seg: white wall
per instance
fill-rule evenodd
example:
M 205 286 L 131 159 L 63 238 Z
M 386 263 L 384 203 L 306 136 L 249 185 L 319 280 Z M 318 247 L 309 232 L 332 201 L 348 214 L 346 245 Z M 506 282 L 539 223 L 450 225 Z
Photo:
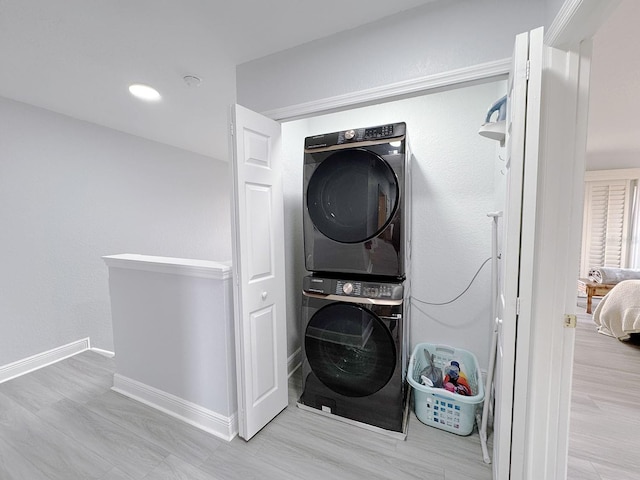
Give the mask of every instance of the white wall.
M 637 34 L 637 26 L 640 19 L 640 2 L 633 0 L 624 0 L 593 38 L 588 135 L 586 165 L 587 170 L 596 170 L 640 167 L 640 94 L 638 82 L 640 75 L 640 58 L 637 53 L 640 49 L 640 38 Z
M 545 0 L 456 0 L 433 2 L 374 23 L 239 65 L 237 69 L 237 102 L 256 111 L 264 111 L 403 81 L 511 57 L 515 35 L 542 25 L 545 19 Z
M 0 366 L 89 336 L 95 347 L 112 350 L 113 345 L 106 266 L 100 257 L 108 254 L 135 253 L 225 261 L 231 257 L 229 209 L 228 164 L 209 158 L 84 122 L 14 101 L 0 98 L 0 292 Z
M 302 195 L 303 183 L 303 160 L 304 138 L 310 134 L 309 120 L 303 119 L 282 124 L 282 146 L 284 158 L 283 179 L 284 208 L 286 283 L 288 356 L 294 354 L 301 346 L 301 335 L 300 326 L 302 279 L 306 272 L 304 264 L 303 227 L 302 213 L 303 199 Z
M 545 22 L 544 26 L 549 27 L 562 7 L 566 0 L 546 0 L 545 18 Z
M 431 302 L 443 302 L 451 299 L 464 290 L 483 261 L 490 256 L 491 222 L 486 213 L 495 210 L 496 198 L 504 189 L 495 182 L 505 178 L 496 173 L 504 164 L 496 157 L 498 143 L 479 136 L 477 132 L 490 104 L 506 92 L 506 83 L 501 81 L 377 105 L 283 124 L 283 133 L 286 161 L 284 184 L 287 241 L 289 353 L 300 345 L 300 324 L 301 279 L 304 274 L 302 224 L 302 169 L 304 136 L 351 128 L 405 121 L 415 160 L 413 166 L 413 223 L 412 292 L 414 297 Z M 444 343 L 475 352 L 483 369 L 487 366 L 490 336 L 490 265 L 487 264 L 467 293 L 459 300 L 449 306 L 432 306 L 418 305 L 412 309 L 412 342 Z
M 219 263 L 206 261 L 174 262 L 162 257 L 134 255 L 109 256 L 105 261 L 109 267 L 109 283 L 115 344 L 117 349 L 114 385 L 120 393 L 145 400 L 162 407 L 167 413 L 185 416 L 184 401 L 200 406 L 222 417 L 215 420 L 203 412 L 189 411 L 188 418 L 196 424 L 230 440 L 233 421 L 230 417 L 237 411 L 232 275 L 230 267 Z M 165 394 L 171 394 L 180 400 L 167 401 Z

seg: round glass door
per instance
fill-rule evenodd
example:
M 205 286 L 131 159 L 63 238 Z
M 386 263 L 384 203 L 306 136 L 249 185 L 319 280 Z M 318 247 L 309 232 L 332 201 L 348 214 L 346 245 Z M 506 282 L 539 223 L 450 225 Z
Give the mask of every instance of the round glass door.
M 392 218 L 398 202 L 399 190 L 395 174 L 389 165 L 381 157 L 370 151 L 362 149 L 350 149 L 334 153 L 325 159 L 317 168 L 311 177 L 307 189 L 307 209 L 313 223 L 323 235 L 338 242 L 345 243 L 360 243 L 372 238 L 381 232 Z
M 392 376 L 396 363 L 396 354 L 393 339 L 383 323 L 371 312 L 357 305 L 340 303 L 333 303 L 322 308 L 312 317 L 305 331 L 305 343 L 306 355 L 312 370 L 321 382 L 333 391 L 349 397 L 359 397 L 371 395 L 386 385 Z

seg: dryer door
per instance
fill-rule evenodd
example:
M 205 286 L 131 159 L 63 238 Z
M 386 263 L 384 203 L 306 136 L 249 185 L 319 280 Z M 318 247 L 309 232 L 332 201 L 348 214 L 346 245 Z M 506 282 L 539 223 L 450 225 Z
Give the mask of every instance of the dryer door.
M 305 333 L 305 346 L 307 359 L 312 370 L 321 382 L 330 389 L 340 394 L 351 397 L 361 397 L 371 395 L 385 386 L 393 375 L 397 359 L 396 350 L 392 336 L 382 321 L 370 311 L 356 304 L 332 303 L 317 311 L 308 323 Z
M 356 148 L 338 151 L 332 154 L 319 164 L 310 179 L 307 188 L 307 208 L 310 219 L 321 233 L 332 240 L 343 243 L 361 243 L 378 235 L 387 225 L 392 218 L 398 205 L 399 189 L 396 176 L 387 162 L 376 153 L 363 149 Z

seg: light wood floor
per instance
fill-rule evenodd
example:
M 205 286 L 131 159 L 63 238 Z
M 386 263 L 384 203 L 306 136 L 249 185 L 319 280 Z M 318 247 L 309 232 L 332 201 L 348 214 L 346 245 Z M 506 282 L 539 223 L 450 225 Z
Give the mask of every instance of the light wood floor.
M 640 344 L 636 339 L 633 343 L 625 342 L 597 333 L 590 315 L 580 314 L 577 327 L 572 394 L 572 410 L 570 424 L 568 472 L 568 480 L 636 480 L 640 478 Z
M 76 356 L 0 385 L 0 480 L 147 479 L 218 480 L 249 479 L 320 479 L 353 480 L 372 479 L 487 480 L 491 478 L 491 467 L 483 463 L 477 431 L 465 438 L 421 424 L 412 413 L 407 441 L 401 441 L 299 409 L 295 404 L 301 384 L 298 372 L 290 380 L 290 406 L 248 443 L 238 438 L 228 443 L 109 390 L 114 370 L 114 361 L 94 352 L 85 352 Z
M 290 383 L 290 406 L 248 443 L 238 438 L 228 443 L 111 391 L 114 361 L 91 351 L 79 355 L 0 385 L 0 480 L 147 479 L 219 480 L 236 479 L 434 479 L 486 480 L 491 478 L 490 466 L 483 464 L 477 432 L 461 437 L 423 425 L 411 414 L 408 440 L 400 441 L 298 409 L 294 404 L 301 390 L 299 373 L 292 376 Z M 640 479 L 640 414 L 640 346 L 619 341 L 596 333 L 590 315 L 579 315 L 576 339 L 568 476 L 570 480 Z

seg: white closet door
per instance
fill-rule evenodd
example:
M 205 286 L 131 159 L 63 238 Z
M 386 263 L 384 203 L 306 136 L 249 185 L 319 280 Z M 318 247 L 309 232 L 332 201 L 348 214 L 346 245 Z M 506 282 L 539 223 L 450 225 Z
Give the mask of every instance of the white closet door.
M 522 382 L 526 385 L 527 367 L 515 359 L 527 356 L 529 337 L 526 331 L 530 321 L 530 311 L 519 306 L 531 304 L 532 289 L 533 239 L 534 235 L 538 154 L 543 43 L 542 38 L 542 28 L 516 36 L 508 87 L 507 120 L 507 180 L 502 247 L 501 279 L 497 309 L 498 336 L 494 382 L 495 402 L 493 453 L 493 479 L 504 480 L 519 477 L 511 473 L 522 471 L 524 463 L 524 415 L 516 416 L 526 402 L 526 387 L 516 389 L 514 384 Z
M 280 124 L 236 104 L 232 109 L 233 185 L 232 208 L 233 229 L 234 313 L 235 321 L 239 435 L 247 441 L 288 405 L 287 351 L 284 249 L 284 220 L 282 182 L 281 133 Z

